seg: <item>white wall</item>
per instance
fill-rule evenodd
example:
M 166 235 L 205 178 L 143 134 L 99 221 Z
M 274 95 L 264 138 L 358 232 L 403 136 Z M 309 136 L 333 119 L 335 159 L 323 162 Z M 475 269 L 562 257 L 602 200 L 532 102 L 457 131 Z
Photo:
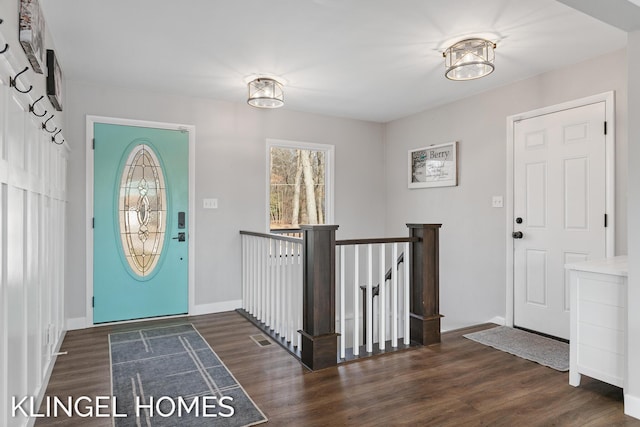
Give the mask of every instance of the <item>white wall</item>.
M 505 317 L 505 256 L 506 209 L 491 208 L 491 198 L 495 195 L 506 196 L 506 117 L 539 108 L 612 90 L 616 93 L 616 254 L 626 254 L 627 131 L 626 66 L 626 51 L 618 51 L 599 58 L 541 75 L 488 92 L 388 123 L 385 128 L 385 160 L 387 205 L 386 230 L 390 236 L 402 233 L 406 222 L 442 223 L 440 242 L 440 304 L 444 330 L 487 321 L 497 316 Z M 407 190 L 407 149 L 459 140 L 458 153 L 459 183 L 457 187 L 449 187 Z M 473 82 L 443 82 L 443 84 L 473 84 Z
M 5 20 L 0 26 L 0 51 L 8 43 L 9 49 L 0 56 L 0 426 L 24 426 L 29 421 L 18 412 L 14 418 L 10 404 L 12 395 L 19 399 L 27 396 L 42 397 L 55 359 L 55 355 L 64 335 L 63 276 L 64 252 L 65 183 L 66 151 L 64 147 L 52 143 L 50 134 L 42 130 L 42 120 L 29 111 L 29 105 L 46 93 L 46 73 L 34 73 L 18 41 L 18 1 L 2 1 L 0 5 L 0 17 Z M 28 93 L 21 93 L 10 85 L 10 78 L 22 71 L 29 64 L 29 70 L 18 77 L 17 88 L 24 90 L 33 87 Z M 46 96 L 37 104 L 36 111 L 40 114 L 46 109 L 51 113 L 53 109 Z M 54 111 L 57 117 L 47 124 L 51 130 L 62 123 L 62 113 Z M 47 33 L 44 40 L 45 48 L 54 48 Z
M 196 155 L 195 270 L 196 304 L 205 305 L 239 300 L 241 296 L 240 269 L 240 243 L 239 230 L 265 231 L 266 203 L 266 139 L 270 138 L 335 145 L 335 223 L 339 225 L 338 238 L 384 236 L 384 202 L 381 190 L 384 186 L 382 132 L 381 124 L 288 111 L 284 109 L 268 111 L 254 109 L 242 101 L 234 103 L 153 93 L 80 82 L 68 81 L 67 98 L 67 138 L 73 150 L 69 163 L 69 216 L 67 282 L 66 287 L 67 317 L 73 319 L 85 317 L 85 225 L 90 214 L 85 209 L 85 115 L 95 115 L 196 125 Z M 202 210 L 202 198 L 218 198 L 218 210 Z
M 628 357 L 628 382 L 625 386 L 625 413 L 640 419 L 640 362 L 640 310 L 637 309 L 640 305 L 640 184 L 640 168 L 640 119 L 640 57 L 640 30 L 628 34 L 628 53 L 629 97 L 628 102 L 629 116 L 636 119 L 629 122 L 629 153 L 628 157 L 629 175 L 629 182 L 635 184 L 629 186 L 627 197 L 629 206 L 628 211 L 629 222 L 628 229 L 629 239 L 628 264 L 629 268 L 628 287 Z

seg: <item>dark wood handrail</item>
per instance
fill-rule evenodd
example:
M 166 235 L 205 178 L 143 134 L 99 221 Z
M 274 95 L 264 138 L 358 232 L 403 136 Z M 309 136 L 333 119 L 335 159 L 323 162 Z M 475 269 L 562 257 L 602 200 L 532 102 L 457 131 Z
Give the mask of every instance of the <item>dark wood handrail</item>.
M 397 237 L 395 238 L 379 238 L 359 239 L 337 240 L 335 242 L 337 246 L 342 245 L 355 245 L 370 244 L 403 243 L 409 242 L 410 243 L 420 242 L 422 238 L 416 237 Z
M 276 234 L 262 233 L 242 230 L 240 232 L 241 235 L 246 235 L 265 238 L 275 240 L 285 241 L 295 243 L 301 244 L 304 240 L 301 238 L 289 237 Z

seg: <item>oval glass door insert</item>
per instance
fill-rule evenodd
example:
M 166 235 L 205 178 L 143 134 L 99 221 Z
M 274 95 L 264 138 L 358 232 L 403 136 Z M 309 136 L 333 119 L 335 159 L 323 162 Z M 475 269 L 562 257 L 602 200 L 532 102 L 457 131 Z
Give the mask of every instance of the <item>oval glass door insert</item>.
M 152 148 L 146 144 L 140 144 L 133 148 L 126 161 L 120 181 L 119 214 L 119 221 L 121 241 L 125 257 L 132 271 L 138 276 L 143 278 L 150 275 L 158 264 L 163 247 L 166 229 L 166 189 L 162 169 L 158 158 Z

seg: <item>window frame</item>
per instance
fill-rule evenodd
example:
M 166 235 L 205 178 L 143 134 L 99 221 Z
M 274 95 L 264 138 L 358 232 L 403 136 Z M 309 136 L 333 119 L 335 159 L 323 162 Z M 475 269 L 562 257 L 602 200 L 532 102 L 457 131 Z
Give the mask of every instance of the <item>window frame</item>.
M 271 188 L 270 183 L 271 179 L 270 170 L 270 152 L 272 147 L 281 148 L 320 151 L 324 152 L 325 156 L 325 224 L 334 224 L 334 173 L 335 145 L 296 141 L 267 138 L 265 155 L 266 153 L 265 190 L 265 209 L 264 213 L 266 221 L 265 227 L 266 233 L 270 233 L 270 192 Z

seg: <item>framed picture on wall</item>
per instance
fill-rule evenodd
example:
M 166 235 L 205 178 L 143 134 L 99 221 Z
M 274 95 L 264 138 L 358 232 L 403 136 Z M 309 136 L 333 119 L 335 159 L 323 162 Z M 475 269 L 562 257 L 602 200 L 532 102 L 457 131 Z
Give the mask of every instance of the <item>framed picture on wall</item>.
M 457 186 L 457 141 L 409 150 L 408 155 L 408 186 L 410 189 L 417 188 L 421 188 L 451 186 Z
M 19 19 L 19 40 L 34 71 L 42 74 L 45 66 L 44 50 L 45 22 L 38 0 L 20 0 Z
M 47 49 L 47 72 L 46 87 L 49 100 L 56 110 L 62 111 L 62 73 L 57 60 L 54 50 Z

